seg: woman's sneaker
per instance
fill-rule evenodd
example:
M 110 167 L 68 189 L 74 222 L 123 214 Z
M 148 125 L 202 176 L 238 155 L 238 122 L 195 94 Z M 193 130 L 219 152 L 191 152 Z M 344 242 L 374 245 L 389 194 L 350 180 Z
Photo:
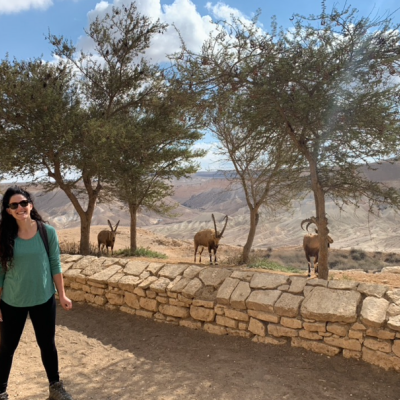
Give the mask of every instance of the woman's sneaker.
M 0 400 L 8 400 L 9 398 L 8 394 L 5 392 L 3 393 L 1 393 L 0 396 Z
M 53 384 L 49 387 L 49 399 L 47 400 L 73 400 L 73 398 L 67 393 L 65 389 L 62 381 L 60 381 Z

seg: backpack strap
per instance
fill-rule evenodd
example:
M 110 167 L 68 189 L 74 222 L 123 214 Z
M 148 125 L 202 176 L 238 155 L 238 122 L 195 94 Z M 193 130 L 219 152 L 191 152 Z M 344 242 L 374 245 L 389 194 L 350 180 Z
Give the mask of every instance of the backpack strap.
M 36 221 L 37 223 L 39 233 L 46 249 L 46 250 L 48 257 L 50 256 L 49 245 L 48 240 L 47 231 L 44 225 L 41 221 Z

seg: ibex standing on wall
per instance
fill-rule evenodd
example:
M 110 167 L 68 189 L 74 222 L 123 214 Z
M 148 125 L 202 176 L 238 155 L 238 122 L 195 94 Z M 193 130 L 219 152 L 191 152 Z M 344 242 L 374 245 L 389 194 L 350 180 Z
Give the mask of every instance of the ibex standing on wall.
M 319 240 L 318 231 L 316 228 L 315 231 L 317 233 L 309 233 L 304 236 L 303 241 L 303 246 L 305 253 L 306 258 L 308 262 L 308 275 L 310 278 L 311 272 L 311 262 L 310 258 L 314 256 L 314 272 L 318 277 L 318 266 L 319 244 Z M 303 224 L 307 223 L 306 229 L 308 233 L 308 228 L 311 224 L 315 224 L 317 227 L 317 222 L 315 217 L 311 217 L 311 218 L 303 220 L 301 223 L 301 227 L 304 231 Z M 330 244 L 333 243 L 333 240 L 328 234 L 327 239 L 327 246 L 330 247 Z
M 218 248 L 219 242 L 222 237 L 228 221 L 228 217 L 226 214 L 225 218 L 225 224 L 221 232 L 217 231 L 216 223 L 213 213 L 212 217 L 214 224 L 214 229 L 209 229 L 203 230 L 195 234 L 194 239 L 194 262 L 196 262 L 196 256 L 199 245 L 202 247 L 199 253 L 199 262 L 201 262 L 201 255 L 205 247 L 209 248 L 208 249 L 210 260 L 210 264 L 212 264 L 212 256 L 211 252 L 213 249 L 214 255 L 214 264 L 218 265 L 216 253 Z
M 118 221 L 114 229 L 110 221 L 108 219 L 108 223 L 110 227 L 111 231 L 105 230 L 100 231 L 98 235 L 98 248 L 99 254 L 102 250 L 103 252 L 105 246 L 107 250 L 107 255 L 108 253 L 108 248 L 111 247 L 111 254 L 113 254 L 113 249 L 115 242 L 116 235 L 116 231 L 118 227 L 120 221 Z

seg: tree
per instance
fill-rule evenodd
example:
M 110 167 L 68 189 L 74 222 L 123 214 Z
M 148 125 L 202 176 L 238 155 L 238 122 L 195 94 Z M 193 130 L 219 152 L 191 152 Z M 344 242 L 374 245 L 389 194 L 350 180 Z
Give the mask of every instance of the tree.
M 136 113 L 129 116 L 129 118 L 115 123 L 114 135 L 109 151 L 114 155 L 114 159 L 110 166 L 111 168 L 105 182 L 110 185 L 110 192 L 127 205 L 131 216 L 130 233 L 130 242 L 131 252 L 135 252 L 137 248 L 136 222 L 137 213 L 141 207 L 162 214 L 167 214 L 175 207 L 164 199 L 173 194 L 173 186 L 170 182 L 172 178 L 179 179 L 195 172 L 198 168 L 193 159 L 204 156 L 204 150 L 191 150 L 191 146 L 203 136 L 184 118 L 184 105 L 180 106 L 176 100 L 170 102 L 169 93 L 165 90 L 162 96 L 160 92 L 154 97 L 152 102 L 147 102 L 145 107 L 136 109 Z
M 290 207 L 292 199 L 300 197 L 306 186 L 302 166 L 302 156 L 291 151 L 291 142 L 274 126 L 270 127 L 258 116 L 251 98 L 253 87 L 256 83 L 254 73 L 267 62 L 267 57 L 260 59 L 255 41 L 250 47 L 247 39 L 252 35 L 259 42 L 255 21 L 247 26 L 236 19 L 231 22 L 223 22 L 216 26 L 216 30 L 204 44 L 200 53 L 191 52 L 183 45 L 182 52 L 172 56 L 176 69 L 175 84 L 187 90 L 192 100 L 193 107 L 192 111 L 198 121 L 214 134 L 218 140 L 219 152 L 221 157 L 231 163 L 233 170 L 224 172 L 231 184 L 242 186 L 250 215 L 248 237 L 243 249 L 241 261 L 245 263 L 249 261 L 249 256 L 256 233 L 261 208 L 272 210 Z
M 325 208 L 326 196 L 331 197 L 340 208 L 346 203 L 357 205 L 366 198 L 373 213 L 382 202 L 396 208 L 400 207 L 400 196 L 397 190 L 369 180 L 362 172 L 362 165 L 370 167 L 373 162 L 381 162 L 399 153 L 399 85 L 393 77 L 399 75 L 400 58 L 398 26 L 394 25 L 389 18 L 357 18 L 357 11 L 349 8 L 339 11 L 334 7 L 328 15 L 323 1 L 322 13 L 318 16 L 294 16 L 294 29 L 289 31 L 278 31 L 273 23 L 271 32 L 261 32 L 256 25 L 256 18 L 250 25 L 233 18 L 232 28 L 220 23 L 216 37 L 224 40 L 229 51 L 223 52 L 224 46 L 214 41 L 216 52 L 223 55 L 215 62 L 206 56 L 201 60 L 202 70 L 194 82 L 187 75 L 187 80 L 192 88 L 197 88 L 198 81 L 200 90 L 209 92 L 221 82 L 233 91 L 246 86 L 246 97 L 252 110 L 251 126 L 264 126 L 266 132 L 276 132 L 290 140 L 293 151 L 304 157 L 308 166 L 311 189 L 314 195 L 320 244 L 319 267 L 319 276 L 326 280 L 328 276 L 328 250 L 327 246 L 328 224 Z M 176 55 L 177 70 L 181 73 L 199 65 L 199 59 L 183 48 L 183 56 Z M 244 59 L 251 68 L 240 68 Z M 234 49 L 243 49 L 240 53 Z

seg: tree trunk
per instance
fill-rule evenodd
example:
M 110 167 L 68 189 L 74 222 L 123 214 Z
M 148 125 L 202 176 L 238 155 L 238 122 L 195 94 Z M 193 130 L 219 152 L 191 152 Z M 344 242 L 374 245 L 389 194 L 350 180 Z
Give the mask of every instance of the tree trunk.
M 242 257 L 243 264 L 244 263 L 248 263 L 249 259 L 249 256 L 255 236 L 256 232 L 257 224 L 258 226 L 259 218 L 258 207 L 256 208 L 251 208 L 250 211 L 250 226 L 246 243 L 243 248 Z
M 327 280 L 329 275 L 328 262 L 328 239 L 327 241 L 328 233 L 327 222 L 325 206 L 325 194 L 322 187 L 319 182 L 317 168 L 316 164 L 313 159 L 310 163 L 310 171 L 312 188 L 314 195 L 316 211 L 316 217 L 318 225 L 319 248 L 318 263 L 318 278 Z
M 130 249 L 132 253 L 136 252 L 137 248 L 137 230 L 136 232 L 137 226 L 137 207 L 138 206 L 129 204 L 130 220 Z

